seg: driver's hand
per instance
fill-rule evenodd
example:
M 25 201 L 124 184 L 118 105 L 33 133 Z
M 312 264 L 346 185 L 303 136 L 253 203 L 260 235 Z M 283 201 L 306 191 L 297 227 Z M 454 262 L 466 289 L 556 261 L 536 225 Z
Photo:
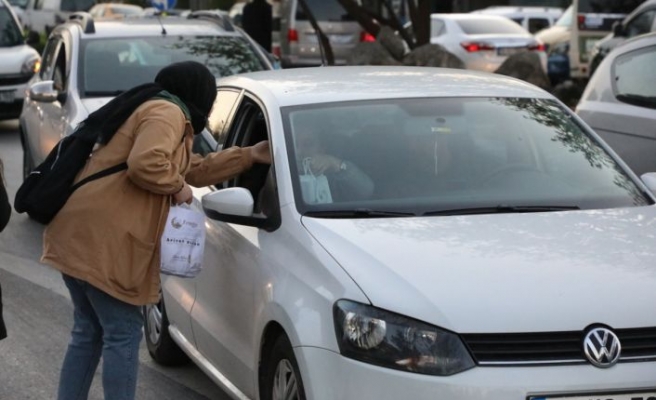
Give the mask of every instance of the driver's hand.
M 313 173 L 318 175 L 323 174 L 327 172 L 338 172 L 342 161 L 335 157 L 328 155 L 323 154 L 319 154 L 312 157 L 311 156 L 310 167 Z

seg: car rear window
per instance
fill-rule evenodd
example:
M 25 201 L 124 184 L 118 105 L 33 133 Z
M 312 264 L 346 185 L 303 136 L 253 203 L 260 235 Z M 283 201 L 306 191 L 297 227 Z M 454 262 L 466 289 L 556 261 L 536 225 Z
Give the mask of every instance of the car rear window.
M 319 21 L 333 21 L 337 22 L 342 21 L 353 21 L 353 19 L 339 3 L 337 0 L 305 0 L 314 17 Z M 297 4 L 296 20 L 308 20 L 308 17 L 300 4 Z
M 578 13 L 600 13 L 623 14 L 630 13 L 638 6 L 645 1 L 643 0 L 626 0 L 622 1 L 612 0 L 578 0 Z
M 478 34 L 527 34 L 526 30 L 511 20 L 500 17 L 499 19 L 484 19 L 480 18 L 462 19 L 457 20 L 457 23 L 464 33 L 473 35 Z
M 12 16 L 10 10 L 4 7 L 0 6 L 0 47 L 10 47 L 19 45 L 23 43 L 22 35 L 20 30 Z

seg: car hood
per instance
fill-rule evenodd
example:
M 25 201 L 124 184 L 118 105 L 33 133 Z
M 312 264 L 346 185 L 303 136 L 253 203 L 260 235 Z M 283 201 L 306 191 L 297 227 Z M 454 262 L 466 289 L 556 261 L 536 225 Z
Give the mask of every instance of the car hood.
M 303 217 L 302 222 L 306 228 L 356 282 L 373 305 L 422 320 L 461 333 L 563 331 L 580 330 L 593 323 L 601 323 L 617 328 L 656 326 L 656 314 L 653 310 L 656 299 L 656 206 L 626 209 L 444 217 L 368 219 L 322 219 Z
M 19 46 L 5 47 L 0 47 L 0 61 L 0 74 L 20 74 L 22 66 L 28 59 L 38 56 L 38 53 L 31 47 L 27 45 L 17 45 Z
M 558 26 L 553 26 L 553 27 L 543 30 L 539 32 L 535 35 L 535 38 L 548 45 L 552 45 L 566 41 L 570 39 L 571 34 L 570 30 L 566 27 Z

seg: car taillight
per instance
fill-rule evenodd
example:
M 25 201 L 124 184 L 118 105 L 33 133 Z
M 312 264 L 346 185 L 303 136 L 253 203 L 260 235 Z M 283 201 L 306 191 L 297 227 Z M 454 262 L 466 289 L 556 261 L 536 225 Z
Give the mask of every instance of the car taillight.
M 272 49 L 272 54 L 273 54 L 278 57 L 281 57 L 281 50 L 280 46 L 273 46 Z
M 546 47 L 545 44 L 539 43 L 531 45 L 527 48 L 531 51 L 545 52 L 546 51 Z
M 585 15 L 581 14 L 579 14 L 577 15 L 578 27 L 580 29 L 585 28 L 585 23 L 586 19 Z
M 360 37 L 360 42 L 375 42 L 376 38 L 372 35 L 369 33 L 365 31 L 362 31 Z
M 288 41 L 290 42 L 294 42 L 298 41 L 298 31 L 294 29 L 289 29 L 287 35 Z
M 486 51 L 495 50 L 494 46 L 488 43 L 482 42 L 462 42 L 461 45 L 467 52 L 473 52 Z

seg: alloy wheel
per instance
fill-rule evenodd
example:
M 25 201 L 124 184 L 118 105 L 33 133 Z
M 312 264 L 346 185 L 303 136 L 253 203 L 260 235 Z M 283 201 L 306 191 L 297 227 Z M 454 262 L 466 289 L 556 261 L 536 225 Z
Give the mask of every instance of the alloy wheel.
M 297 380 L 292 366 L 289 360 L 283 359 L 278 363 L 274 377 L 274 383 L 273 387 L 272 400 L 299 400 L 298 387 Z
M 148 330 L 149 340 L 154 344 L 159 342 L 161 334 L 162 324 L 162 318 L 161 303 L 146 306 L 146 322 L 148 326 Z

